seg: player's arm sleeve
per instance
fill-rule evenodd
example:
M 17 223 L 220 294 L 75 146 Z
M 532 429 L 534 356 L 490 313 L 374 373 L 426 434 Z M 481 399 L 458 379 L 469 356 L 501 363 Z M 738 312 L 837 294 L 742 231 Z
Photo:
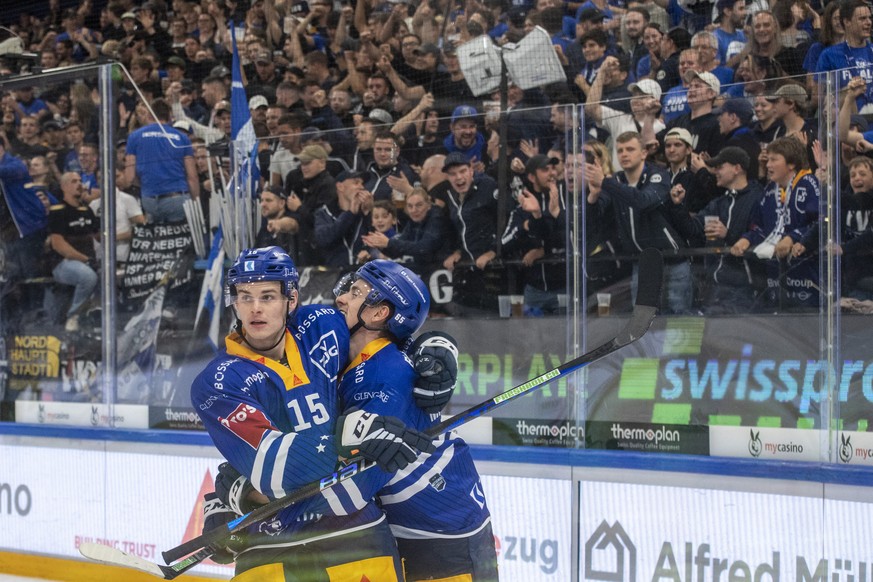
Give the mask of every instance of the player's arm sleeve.
M 284 432 L 278 428 L 259 402 L 238 390 L 226 386 L 218 390 L 202 373 L 192 387 L 192 401 L 213 441 L 224 457 L 241 473 L 247 476 L 258 491 L 271 498 L 281 497 L 331 472 L 336 462 L 336 453 L 330 441 L 326 442 L 324 451 L 318 451 L 318 437 L 301 432 Z M 229 369 L 223 371 L 222 384 L 233 383 L 234 375 Z

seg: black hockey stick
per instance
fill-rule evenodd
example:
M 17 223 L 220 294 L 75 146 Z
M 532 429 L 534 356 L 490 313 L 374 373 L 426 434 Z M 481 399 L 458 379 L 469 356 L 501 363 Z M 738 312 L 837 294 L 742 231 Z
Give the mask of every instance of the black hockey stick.
M 129 555 L 114 548 L 88 543 L 80 545 L 80 553 L 94 560 L 137 569 L 168 580 L 172 579 L 213 555 L 216 548 L 231 535 L 271 517 L 283 509 L 332 487 L 375 465 L 375 462 L 354 458 L 351 463 L 323 479 L 311 483 L 281 498 L 276 499 L 221 527 L 213 529 L 161 554 L 168 564 L 185 556 L 189 556 L 171 565 L 164 566 Z M 428 436 L 435 437 L 454 429 L 509 402 L 605 357 L 634 342 L 647 332 L 660 304 L 663 264 L 661 252 L 649 248 L 640 255 L 638 294 L 631 319 L 620 333 L 608 342 L 500 395 L 472 407 L 426 430 Z

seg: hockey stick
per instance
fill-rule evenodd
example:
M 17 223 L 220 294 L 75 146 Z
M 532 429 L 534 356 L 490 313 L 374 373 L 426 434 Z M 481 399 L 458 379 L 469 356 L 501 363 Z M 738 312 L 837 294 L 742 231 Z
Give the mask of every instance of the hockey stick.
M 114 548 L 91 543 L 81 544 L 79 549 L 83 556 L 110 564 L 129 567 L 169 580 L 174 578 L 213 555 L 217 546 L 231 535 L 271 517 L 283 509 L 332 487 L 375 465 L 375 462 L 354 458 L 351 463 L 323 479 L 311 483 L 281 498 L 276 499 L 221 527 L 213 529 L 161 554 L 168 564 L 189 554 L 186 558 L 167 566 L 161 565 L 132 556 Z M 658 250 L 647 249 L 640 255 L 639 287 L 635 306 L 630 320 L 622 331 L 610 341 L 587 353 L 579 356 L 529 381 L 468 409 L 432 427 L 425 432 L 432 438 L 454 429 L 507 403 L 605 357 L 634 342 L 647 332 L 660 304 L 663 258 Z

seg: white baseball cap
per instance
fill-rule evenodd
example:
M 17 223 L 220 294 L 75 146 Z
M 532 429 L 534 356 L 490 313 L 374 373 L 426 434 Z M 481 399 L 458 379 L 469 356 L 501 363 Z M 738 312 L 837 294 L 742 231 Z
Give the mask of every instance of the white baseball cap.
M 662 94 L 661 86 L 655 81 L 651 79 L 643 79 L 639 81 L 631 84 L 627 87 L 631 93 L 638 91 L 643 94 L 651 96 L 660 101 Z

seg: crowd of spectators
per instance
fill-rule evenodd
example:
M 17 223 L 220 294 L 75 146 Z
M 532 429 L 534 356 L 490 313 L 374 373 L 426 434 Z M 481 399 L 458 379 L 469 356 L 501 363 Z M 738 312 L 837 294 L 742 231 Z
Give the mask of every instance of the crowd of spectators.
M 829 170 L 843 177 L 841 229 L 846 255 L 868 252 L 873 194 L 873 134 L 864 115 L 873 112 L 872 10 L 863 0 L 844 0 L 823 5 L 805 0 L 535 0 L 356 0 L 172 0 L 85 2 L 66 8 L 53 0 L 42 13 L 21 8 L 17 22 L 4 22 L 38 58 L 30 72 L 112 59 L 125 65 L 117 87 L 117 152 L 98 151 L 97 89 L 87 82 L 21 87 L 3 92 L 0 134 L 0 181 L 11 182 L 27 164 L 26 188 L 5 188 L 6 205 L 18 229 L 11 243 L 33 254 L 49 234 L 54 259 L 96 267 L 56 240 L 69 225 L 50 214 L 63 205 L 84 205 L 100 196 L 99 155 L 114 155 L 126 169 L 121 184 L 142 203 L 147 220 L 179 221 L 186 197 L 207 201 L 225 185 L 231 122 L 232 31 L 238 44 L 249 111 L 259 143 L 261 228 L 256 241 L 285 247 L 299 264 L 348 268 L 377 256 L 409 262 L 423 275 L 444 268 L 453 274 L 452 314 L 494 312 L 509 280 L 522 289 L 528 314 L 555 314 L 562 309 L 568 225 L 582 216 L 591 290 L 637 273 L 631 257 L 649 245 L 669 251 L 664 309 L 673 313 L 737 313 L 759 310 L 816 309 L 820 303 L 818 268 L 820 205 L 828 197 L 821 184 Z M 506 94 L 472 95 L 459 56 L 466 42 L 481 36 L 498 45 L 520 42 L 538 26 L 550 36 L 555 55 L 532 55 L 531 69 L 556 56 L 565 73 L 565 80 L 526 91 L 510 82 Z M 827 168 L 818 135 L 818 86 L 824 72 L 839 70 L 841 151 L 835 168 Z M 845 269 L 844 295 L 873 299 L 873 277 L 867 269 Z M 5 59 L 1 75 L 16 75 L 21 59 Z M 173 142 L 173 156 L 147 141 L 156 137 Z M 78 195 L 66 194 L 73 173 L 79 177 Z M 509 107 L 502 116 L 491 110 L 503 97 Z M 499 143 L 499 120 L 506 124 L 507 144 Z

